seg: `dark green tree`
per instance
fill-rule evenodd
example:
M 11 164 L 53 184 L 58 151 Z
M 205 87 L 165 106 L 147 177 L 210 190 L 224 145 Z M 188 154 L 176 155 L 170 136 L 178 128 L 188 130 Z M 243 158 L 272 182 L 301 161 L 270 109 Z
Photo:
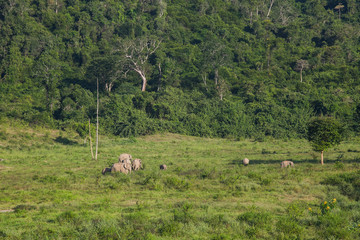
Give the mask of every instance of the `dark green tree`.
M 311 120 L 308 124 L 308 139 L 311 143 L 314 150 L 321 153 L 321 164 L 324 165 L 323 152 L 327 149 L 337 145 L 342 141 L 344 129 L 342 125 L 335 119 L 331 117 L 319 117 Z
M 47 107 L 48 111 L 52 114 L 54 112 L 60 96 L 58 86 L 61 80 L 62 71 L 61 67 L 61 63 L 59 59 L 58 53 L 52 49 L 43 52 L 36 63 L 33 70 L 34 77 L 39 80 L 39 81 L 45 90 L 46 102 Z

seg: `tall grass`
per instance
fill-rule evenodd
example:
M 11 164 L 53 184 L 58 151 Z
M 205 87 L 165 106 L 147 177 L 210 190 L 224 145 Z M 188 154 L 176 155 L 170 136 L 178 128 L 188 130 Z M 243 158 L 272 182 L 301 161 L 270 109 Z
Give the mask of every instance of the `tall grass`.
M 302 140 L 281 141 L 268 139 L 265 143 L 248 140 L 238 141 L 222 139 L 199 138 L 168 134 L 126 139 L 101 136 L 98 161 L 92 161 L 89 146 L 71 132 L 51 131 L 47 129 L 30 129 L 9 124 L 0 128 L 0 158 L 6 159 L 0 163 L 0 210 L 16 210 L 12 212 L 0 213 L 0 238 L 7 239 L 192 239 L 330 239 L 353 239 L 360 238 L 360 206 L 357 193 L 360 171 L 359 156 L 360 148 L 358 139 L 353 139 L 325 153 L 325 166 L 320 166 L 318 154 L 313 152 L 307 142 Z M 102 175 L 100 170 L 116 162 L 120 153 L 129 153 L 143 161 L 145 168 L 129 175 L 117 174 Z M 320 203 L 333 198 L 337 199 L 338 205 L 327 215 L 320 214 Z M 295 168 L 281 169 L 279 163 L 284 160 L 293 160 Z M 241 160 L 246 157 L 250 159 L 250 166 L 243 166 Z M 159 164 L 166 164 L 169 168 L 165 171 L 159 170 Z

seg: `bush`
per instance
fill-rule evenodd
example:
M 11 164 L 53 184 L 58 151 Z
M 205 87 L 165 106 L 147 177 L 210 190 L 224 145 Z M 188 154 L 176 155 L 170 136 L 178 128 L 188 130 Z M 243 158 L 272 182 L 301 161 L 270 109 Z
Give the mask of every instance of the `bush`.
M 173 212 L 174 221 L 186 224 L 194 220 L 195 219 L 191 212 L 193 205 L 189 203 L 185 202 L 181 203 L 179 203 L 177 208 L 174 209 Z
M 278 239 L 300 239 L 304 238 L 302 236 L 304 231 L 304 227 L 301 226 L 298 222 L 293 219 L 288 217 L 289 216 L 283 216 L 285 217 L 281 217 L 276 224 L 276 228 L 277 236 Z
M 319 237 L 327 239 L 331 238 L 338 239 L 352 239 L 350 233 L 350 232 L 347 227 L 348 219 L 347 221 L 346 215 L 340 212 L 336 212 L 338 213 L 329 214 L 319 217 L 319 225 L 320 229 L 319 233 Z
M 165 221 L 161 220 L 159 224 L 156 224 L 160 227 L 157 230 L 160 235 L 163 236 L 176 236 L 180 229 L 180 225 L 178 222 L 169 220 L 167 221 Z
M 169 188 L 173 188 L 179 190 L 186 190 L 190 188 L 190 182 L 183 179 L 181 179 L 175 176 L 171 176 L 173 177 L 167 177 L 164 181 L 165 186 Z
M 260 211 L 251 210 L 251 211 L 246 212 L 238 216 L 237 219 L 238 221 L 247 223 L 250 226 L 263 227 L 269 224 L 271 224 L 272 220 L 272 216 L 271 214 L 266 212 Z
M 346 173 L 338 174 L 330 176 L 329 176 L 320 183 L 328 185 L 337 186 L 341 192 L 343 194 L 353 199 L 358 201 L 360 198 L 360 171 L 356 171 L 358 172 Z

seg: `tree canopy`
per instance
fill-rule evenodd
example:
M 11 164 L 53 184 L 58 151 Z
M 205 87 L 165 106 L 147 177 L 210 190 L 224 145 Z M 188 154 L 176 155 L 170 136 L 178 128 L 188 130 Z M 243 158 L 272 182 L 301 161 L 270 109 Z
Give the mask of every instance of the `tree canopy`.
M 331 115 L 348 125 L 353 134 L 359 133 L 360 79 L 360 51 L 359 44 L 360 2 L 356 0 L 338 2 L 330 0 L 292 1 L 197 0 L 185 1 L 150 0 L 58 0 L 54 1 L 36 0 L 0 0 L 0 118 L 18 118 L 30 123 L 71 127 L 86 123 L 88 118 L 95 119 L 96 79 L 100 81 L 102 129 L 108 133 L 126 136 L 166 131 L 200 136 L 239 137 L 251 137 L 259 139 L 269 136 L 277 138 L 306 137 L 308 121 L 314 116 Z
M 321 152 L 321 164 L 323 164 L 323 152 L 329 148 L 338 145 L 342 141 L 343 137 L 344 130 L 342 126 L 336 119 L 329 117 L 319 117 L 311 120 L 308 125 L 308 139 L 311 143 L 315 151 Z

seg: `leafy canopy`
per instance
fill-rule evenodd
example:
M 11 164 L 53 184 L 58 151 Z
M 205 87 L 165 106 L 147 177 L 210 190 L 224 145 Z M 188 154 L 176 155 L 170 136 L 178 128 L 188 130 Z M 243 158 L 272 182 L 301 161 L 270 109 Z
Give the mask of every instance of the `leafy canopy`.
M 319 117 L 311 120 L 308 125 L 308 139 L 311 143 L 314 150 L 319 152 L 324 151 L 331 147 L 339 145 L 343 138 L 343 134 L 344 130 L 341 124 L 335 119 L 331 117 Z

